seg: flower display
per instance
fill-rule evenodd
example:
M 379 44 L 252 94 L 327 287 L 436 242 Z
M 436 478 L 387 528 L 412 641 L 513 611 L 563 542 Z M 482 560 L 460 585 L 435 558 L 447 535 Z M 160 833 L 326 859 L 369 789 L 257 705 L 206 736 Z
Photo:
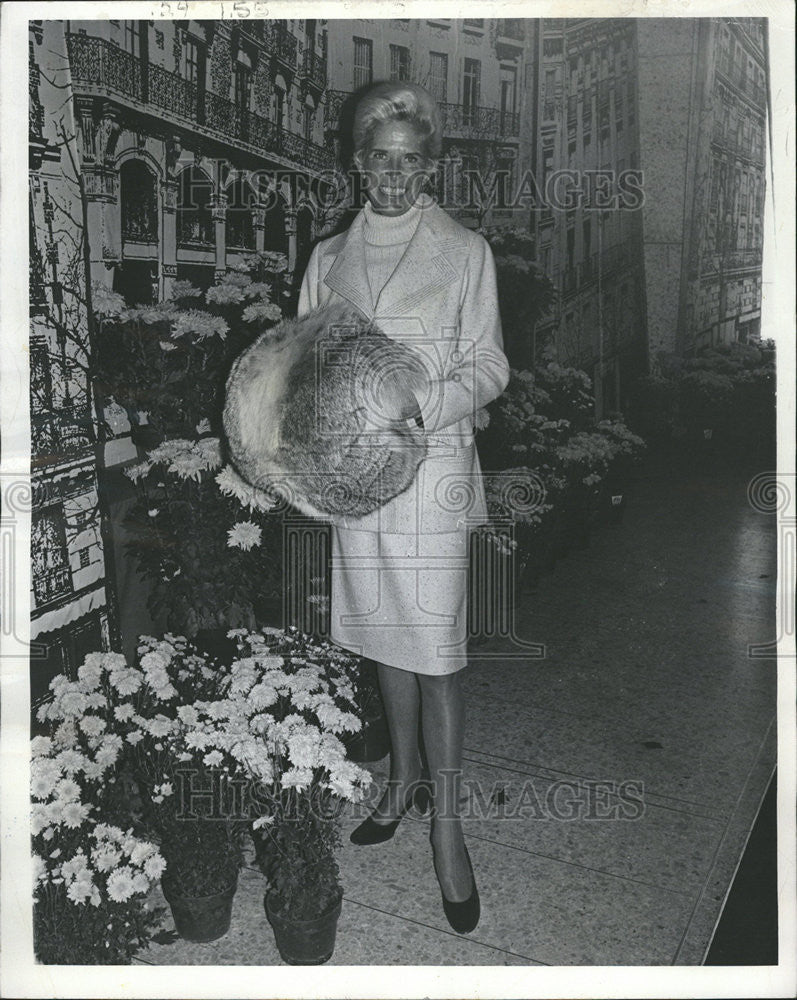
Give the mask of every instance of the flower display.
M 147 896 L 166 866 L 156 844 L 138 835 L 127 823 L 129 816 L 125 793 L 120 787 L 120 762 L 125 749 L 117 728 L 135 715 L 135 706 L 110 681 L 119 677 L 125 657 L 112 653 L 95 653 L 87 657 L 74 680 L 59 674 L 50 684 L 51 698 L 37 710 L 37 719 L 49 732 L 31 740 L 31 826 L 34 854 L 34 922 L 35 948 L 40 961 L 51 964 L 128 963 L 137 949 L 145 945 L 160 923 L 161 913 L 147 904 Z
M 371 774 L 348 760 L 343 737 L 360 729 L 362 723 L 356 713 L 354 681 L 357 658 L 326 642 L 291 629 L 286 631 L 233 629 L 228 635 L 237 643 L 238 654 L 230 666 L 220 698 L 194 701 L 186 743 L 204 754 L 204 760 L 231 759 L 230 771 L 247 777 L 245 812 L 259 838 L 259 858 L 271 886 L 295 914 L 313 914 L 338 892 L 339 876 L 335 855 L 339 834 L 337 817 L 342 801 L 360 802 L 371 783 Z

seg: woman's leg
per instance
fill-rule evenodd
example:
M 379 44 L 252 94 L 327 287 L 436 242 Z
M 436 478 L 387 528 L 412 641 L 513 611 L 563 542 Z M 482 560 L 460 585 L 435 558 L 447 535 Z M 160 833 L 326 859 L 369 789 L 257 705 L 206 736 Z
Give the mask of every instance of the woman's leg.
M 413 672 L 380 663 L 376 666 L 391 742 L 390 781 L 375 811 L 374 816 L 389 822 L 397 818 L 406 804 L 409 790 L 421 774 L 421 765 L 418 743 L 418 724 L 420 696 L 416 676 Z
M 464 700 L 460 672 L 446 675 L 418 675 L 421 693 L 421 714 L 423 738 L 434 790 L 434 803 L 432 837 L 436 873 L 444 896 L 453 902 L 461 902 L 469 897 L 473 885 L 467 860 L 459 811 L 462 767 L 462 744 L 464 728 Z

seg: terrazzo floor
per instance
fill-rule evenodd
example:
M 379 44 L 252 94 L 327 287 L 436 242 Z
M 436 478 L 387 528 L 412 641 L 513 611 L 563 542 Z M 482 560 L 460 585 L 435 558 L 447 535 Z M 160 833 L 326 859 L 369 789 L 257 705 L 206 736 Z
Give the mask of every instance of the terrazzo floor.
M 340 863 L 345 894 L 332 965 L 701 965 L 725 897 L 776 761 L 775 660 L 748 657 L 748 646 L 775 638 L 776 516 L 759 512 L 747 501 L 747 483 L 759 470 L 710 459 L 690 463 L 650 455 L 633 475 L 625 518 L 594 533 L 588 549 L 573 551 L 533 591 L 518 595 L 515 639 L 496 637 L 476 646 L 465 674 L 467 713 L 463 812 L 466 837 L 481 893 L 482 921 L 467 937 L 452 932 L 445 919 L 432 867 L 428 820 L 408 816 L 385 845 L 356 848 L 347 839 L 363 812 L 346 814 Z M 207 945 L 176 940 L 151 946 L 138 961 L 158 965 L 273 965 L 281 963 L 263 908 L 264 881 L 258 871 L 247 867 L 241 876 L 228 935 Z M 544 658 L 530 658 L 518 641 L 544 644 Z M 387 760 L 370 766 L 377 781 L 386 779 Z

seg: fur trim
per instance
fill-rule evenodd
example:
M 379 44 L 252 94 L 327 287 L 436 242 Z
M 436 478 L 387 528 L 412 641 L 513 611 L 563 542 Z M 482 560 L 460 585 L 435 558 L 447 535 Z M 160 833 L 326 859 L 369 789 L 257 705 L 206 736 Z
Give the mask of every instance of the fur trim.
M 261 336 L 236 359 L 227 382 L 224 425 L 234 466 L 250 484 L 279 493 L 286 501 L 308 515 L 326 520 L 365 516 L 409 488 L 426 451 L 425 435 L 397 417 L 406 401 L 423 394 L 426 378 L 422 363 L 408 347 L 389 338 L 347 303 L 321 307 L 299 319 L 286 320 Z

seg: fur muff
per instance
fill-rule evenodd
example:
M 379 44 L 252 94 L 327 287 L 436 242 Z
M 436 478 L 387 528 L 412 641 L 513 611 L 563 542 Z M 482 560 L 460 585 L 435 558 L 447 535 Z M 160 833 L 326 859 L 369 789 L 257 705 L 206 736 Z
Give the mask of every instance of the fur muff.
M 263 334 L 238 357 L 228 378 L 223 419 L 233 465 L 250 484 L 273 491 L 306 515 L 326 520 L 364 516 L 409 488 L 426 453 L 425 434 L 401 415 L 407 403 L 425 397 L 426 377 L 423 364 L 410 348 L 389 338 L 347 303 L 318 308 L 299 319 L 286 320 Z

